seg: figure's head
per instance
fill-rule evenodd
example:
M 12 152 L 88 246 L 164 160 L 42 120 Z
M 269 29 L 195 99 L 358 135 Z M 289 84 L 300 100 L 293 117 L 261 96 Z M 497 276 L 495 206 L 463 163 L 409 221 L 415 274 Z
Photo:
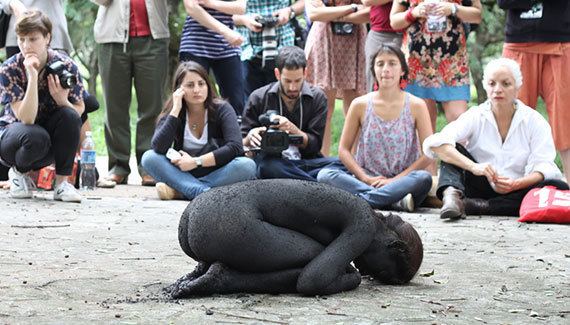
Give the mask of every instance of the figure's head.
M 519 89 L 521 88 L 523 80 L 519 64 L 514 60 L 506 58 L 499 58 L 490 61 L 485 67 L 483 75 L 483 84 L 489 98 L 493 104 L 513 103 L 517 98 Z
M 404 284 L 410 281 L 418 271 L 423 259 L 423 245 L 421 239 L 415 229 L 408 223 L 402 220 L 399 216 L 390 214 L 386 216 L 379 214 L 377 221 L 377 231 L 374 240 L 365 252 L 353 261 L 362 275 L 370 275 L 374 278 L 386 284 Z
M 395 84 L 399 85 L 401 80 L 407 80 L 408 73 L 409 69 L 403 52 L 396 46 L 389 44 L 382 44 L 378 49 L 371 57 L 371 65 L 369 68 L 372 75 L 380 88 L 384 86 L 391 86 Z
M 47 49 L 49 46 L 51 40 L 52 24 L 49 18 L 39 10 L 31 9 L 32 10 L 25 11 L 16 24 L 15 29 L 18 45 L 22 54 L 26 57 L 30 55 L 35 55 L 39 57 L 47 56 Z
M 294 46 L 287 46 L 280 49 L 276 62 L 276 67 L 274 71 L 276 79 L 279 81 L 281 89 L 283 95 L 290 99 L 298 99 L 305 77 L 305 70 L 307 63 L 304 51 L 298 47 Z

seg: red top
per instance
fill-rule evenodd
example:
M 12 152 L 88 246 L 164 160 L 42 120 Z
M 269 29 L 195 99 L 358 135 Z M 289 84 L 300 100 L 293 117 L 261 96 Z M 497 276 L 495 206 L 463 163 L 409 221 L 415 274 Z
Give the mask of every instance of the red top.
M 376 6 L 372 6 L 370 12 L 370 19 L 371 29 L 378 32 L 401 32 L 395 30 L 391 28 L 390 23 L 390 13 L 392 5 L 392 1 L 382 5 Z
M 147 36 L 151 35 L 151 32 L 149 23 L 147 10 L 145 0 L 130 0 L 130 15 L 129 32 L 129 36 L 134 37 L 138 37 Z

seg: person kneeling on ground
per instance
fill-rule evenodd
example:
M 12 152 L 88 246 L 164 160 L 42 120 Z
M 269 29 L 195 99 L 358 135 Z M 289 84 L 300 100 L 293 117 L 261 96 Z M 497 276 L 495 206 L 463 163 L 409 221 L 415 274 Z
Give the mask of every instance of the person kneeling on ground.
M 81 195 L 67 180 L 72 171 L 76 149 L 79 145 L 81 122 L 80 116 L 84 110 L 83 94 L 84 90 L 77 66 L 69 57 L 60 54 L 49 48 L 52 25 L 48 17 L 37 10 L 28 10 L 17 22 L 16 31 L 21 52 L 5 61 L 0 68 L 0 101 L 5 106 L 0 118 L 0 161 L 9 167 L 10 195 L 15 198 L 32 198 L 35 185 L 26 172 L 44 167 L 55 161 L 56 177 L 54 192 L 54 200 L 74 202 L 81 202 Z M 69 75 L 63 76 L 62 70 L 66 70 Z
M 307 62 L 303 50 L 294 46 L 288 46 L 281 49 L 278 56 L 274 72 L 278 81 L 257 89 L 251 94 L 245 109 L 241 128 L 244 146 L 252 148 L 260 147 L 267 128 L 259 120 L 260 116 L 271 110 L 278 112 L 273 118 L 277 123 L 271 127 L 282 132 L 302 138 L 301 144 L 290 144 L 288 148 L 281 153 L 275 154 L 262 151 L 255 157 L 258 167 L 258 177 L 263 179 L 280 178 L 300 179 L 310 181 L 316 181 L 317 173 L 324 167 L 332 165 L 340 165 L 340 161 L 336 158 L 324 158 L 320 153 L 326 121 L 327 101 L 323 91 L 305 82 L 305 70 Z
M 142 167 L 159 182 L 156 186 L 160 198 L 164 200 L 179 198 L 192 199 L 213 187 L 221 186 L 255 178 L 255 164 L 250 158 L 238 157 L 244 153 L 235 111 L 229 104 L 217 98 L 212 85 L 204 68 L 196 62 L 187 61 L 180 64 L 174 75 L 173 84 L 174 93 L 165 105 L 161 114 L 151 143 L 152 149 L 144 153 L 142 160 Z M 172 144 L 175 150 L 168 151 Z
M 522 83 L 522 77 L 519 65 L 511 59 L 500 58 L 490 61 L 484 70 L 483 83 L 489 99 L 485 103 L 470 109 L 456 120 L 447 125 L 442 131 L 431 136 L 424 143 L 423 152 L 434 159 L 436 154 L 442 161 L 437 196 L 444 201 L 440 215 L 442 219 L 458 219 L 466 215 L 500 215 L 517 216 L 523 198 L 530 189 L 550 185 L 567 191 L 568 185 L 561 180 L 561 173 L 554 161 L 556 154 L 549 124 L 540 114 L 516 98 Z
M 423 249 L 421 239 L 413 227 L 396 215 L 383 216 L 374 212 L 366 202 L 345 191 L 323 184 L 312 182 L 279 179 L 247 182 L 216 189 L 202 195 L 188 205 L 181 218 L 178 236 L 181 247 L 186 254 L 199 263 L 196 269 L 165 289 L 174 299 L 198 295 L 223 294 L 240 292 L 259 293 L 299 293 L 307 295 L 326 295 L 354 289 L 361 283 L 361 275 L 371 275 L 374 279 L 387 284 L 405 284 L 413 278 L 422 263 Z M 357 270 L 349 264 L 353 261 Z
M 401 81 L 407 78 L 408 68 L 404 55 L 400 49 L 394 46 L 385 44 L 381 46 L 371 58 L 370 70 L 378 86 L 378 90 L 357 98 L 351 104 L 344 126 L 339 145 L 339 157 L 346 168 L 324 168 L 318 174 L 317 178 L 319 182 L 327 183 L 355 194 L 366 200 L 373 208 L 381 209 L 386 207 L 411 212 L 424 201 L 431 187 L 432 181 L 431 174 L 424 170 L 432 160 L 419 153 L 420 143 L 432 133 L 426 105 L 424 101 L 400 89 Z M 356 155 L 352 155 L 352 147 L 358 141 Z

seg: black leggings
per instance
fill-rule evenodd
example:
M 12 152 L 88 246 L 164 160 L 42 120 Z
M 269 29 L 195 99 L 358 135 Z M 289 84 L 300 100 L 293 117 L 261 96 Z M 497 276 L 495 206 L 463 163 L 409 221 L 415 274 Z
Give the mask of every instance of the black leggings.
M 489 200 L 489 215 L 496 215 L 518 216 L 521 203 L 524 197 L 531 189 L 550 185 L 562 190 L 569 190 L 568 184 L 560 180 L 545 180 L 529 187 L 524 189 L 505 194 L 500 194 L 494 191 L 485 176 L 477 176 L 454 165 L 442 161 L 440 169 L 439 183 L 437 193 L 437 197 L 441 199 L 444 191 L 449 185 L 462 191 L 467 198 L 479 198 Z M 456 149 L 462 154 L 473 161 L 477 162 L 467 150 L 461 144 L 456 144 Z
M 47 119 L 37 124 L 29 125 L 18 122 L 9 125 L 0 139 L 0 156 L 4 162 L 15 167 L 19 171 L 24 173 L 33 170 L 39 169 L 48 165 L 55 161 L 56 174 L 64 176 L 71 175 L 74 161 L 75 153 L 79 143 L 81 123 L 80 117 L 75 110 L 65 107 L 60 107 Z

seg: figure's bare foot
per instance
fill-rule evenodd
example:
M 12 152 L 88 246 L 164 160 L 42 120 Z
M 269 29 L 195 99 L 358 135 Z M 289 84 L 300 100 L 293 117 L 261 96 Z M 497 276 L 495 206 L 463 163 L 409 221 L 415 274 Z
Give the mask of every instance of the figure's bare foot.
M 192 296 L 206 295 L 224 292 L 224 280 L 229 275 L 228 271 L 230 270 L 220 263 L 213 263 L 203 275 L 193 278 L 184 279 L 182 278 L 175 283 L 171 291 L 171 296 L 175 299 L 186 298 Z
M 194 280 L 203 275 L 207 272 L 211 265 L 203 262 L 199 262 L 198 264 L 192 272 L 187 274 L 180 278 L 174 283 L 164 288 L 163 287 L 163 291 L 167 293 L 172 295 L 172 293 L 174 289 L 179 287 L 180 283 Z

